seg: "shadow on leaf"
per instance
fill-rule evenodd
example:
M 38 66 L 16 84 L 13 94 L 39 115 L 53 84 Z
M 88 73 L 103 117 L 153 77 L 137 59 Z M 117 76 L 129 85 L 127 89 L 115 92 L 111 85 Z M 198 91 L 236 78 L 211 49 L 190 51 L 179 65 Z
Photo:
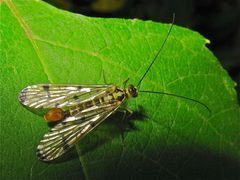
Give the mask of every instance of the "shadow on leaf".
M 127 154 L 121 157 L 121 161 L 118 165 L 114 164 L 111 165 L 107 172 L 102 172 L 102 174 L 98 174 L 99 177 L 103 177 L 106 179 L 202 179 L 206 180 L 219 179 L 240 179 L 240 161 L 211 151 L 192 142 L 187 145 L 164 146 L 160 143 L 155 145 L 160 149 L 158 150 L 149 148 L 147 152 L 138 153 L 134 147 L 122 145 L 122 147 L 126 148 Z M 148 119 L 142 107 L 139 107 L 139 110 L 134 112 L 127 120 L 122 120 L 122 112 L 117 112 L 108 118 L 105 122 L 84 138 L 78 143 L 77 148 L 72 148 L 72 150 L 59 159 L 52 163 L 61 163 L 79 158 L 79 156 L 83 156 L 95 150 L 101 146 L 112 141 L 117 138 L 124 143 L 124 134 L 142 130 L 134 124 L 136 121 L 140 121 Z M 189 143 L 190 139 L 177 132 L 173 132 Z M 137 161 L 131 161 L 132 157 L 138 159 Z M 114 162 L 110 160 L 110 164 Z

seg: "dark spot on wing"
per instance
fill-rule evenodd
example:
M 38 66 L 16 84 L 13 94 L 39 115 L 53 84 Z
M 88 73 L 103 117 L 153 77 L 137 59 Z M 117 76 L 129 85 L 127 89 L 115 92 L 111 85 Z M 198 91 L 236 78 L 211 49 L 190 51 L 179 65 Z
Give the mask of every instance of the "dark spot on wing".
M 105 102 L 104 97 L 101 97 L 101 101 L 104 102 Z
M 94 100 L 95 104 L 98 105 L 100 104 L 100 100 L 97 98 L 95 99 Z
M 65 144 L 66 143 L 66 139 L 64 135 L 62 134 L 61 136 L 62 140 L 64 143 Z
M 60 104 L 58 103 L 56 103 L 55 105 L 56 109 Z
M 77 114 L 78 112 L 79 111 L 75 108 L 76 109 L 72 109 L 70 114 L 72 115 L 70 116 L 73 116 Z
M 49 85 L 43 85 L 43 90 L 47 92 L 47 96 L 50 97 L 49 89 Z
M 65 151 L 66 151 L 71 147 L 67 144 L 68 143 L 64 144 L 63 148 L 64 150 Z
M 79 98 L 79 97 L 75 95 L 75 96 L 72 97 L 76 100 L 80 99 Z
M 83 104 L 80 104 L 76 106 L 76 110 L 77 108 L 79 112 L 80 111 L 84 109 L 84 108 Z
M 77 86 L 77 87 L 79 90 L 82 89 L 82 86 Z
M 26 94 L 21 94 L 19 97 L 20 102 L 23 103 L 25 102 L 26 98 Z
M 64 117 L 69 117 L 70 116 L 70 112 L 71 111 L 67 110 L 65 111 L 64 112 Z
M 66 121 L 62 121 L 61 123 L 64 127 L 65 126 L 67 122 Z
M 66 138 L 63 134 L 62 136 L 62 140 L 64 145 L 63 146 L 64 151 L 68 150 L 70 147 L 66 140 Z
M 26 94 L 28 90 L 28 88 L 26 88 L 22 90 L 20 94 L 19 99 L 21 103 L 24 103 L 26 99 Z
M 45 91 L 49 91 L 49 85 L 43 85 L 44 92 Z
M 37 149 L 36 154 L 37 158 L 43 161 L 46 161 L 47 160 L 46 155 L 45 157 L 37 147 Z
M 93 105 L 92 101 L 89 101 L 85 102 L 86 107 L 92 107 Z
M 79 119 L 84 121 L 86 118 L 85 114 L 84 116 L 83 116 Z
M 91 122 L 90 125 L 91 127 L 95 127 L 96 123 L 95 125 L 95 122 Z

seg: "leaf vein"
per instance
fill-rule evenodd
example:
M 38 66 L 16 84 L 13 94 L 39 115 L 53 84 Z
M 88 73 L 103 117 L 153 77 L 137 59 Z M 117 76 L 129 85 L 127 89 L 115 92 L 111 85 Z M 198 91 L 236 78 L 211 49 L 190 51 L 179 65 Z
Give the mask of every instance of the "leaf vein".
M 44 72 L 47 77 L 49 82 L 53 83 L 53 81 L 51 77 L 49 72 L 48 71 L 47 65 L 45 64 L 44 59 L 41 55 L 40 51 L 35 41 L 34 42 L 33 34 L 30 28 L 24 20 L 25 19 L 21 18 L 20 14 L 17 9 L 15 5 L 13 4 L 11 0 L 7 1 L 5 1 L 10 10 L 19 23 L 20 25 L 23 29 L 26 35 L 33 47 L 42 67 Z

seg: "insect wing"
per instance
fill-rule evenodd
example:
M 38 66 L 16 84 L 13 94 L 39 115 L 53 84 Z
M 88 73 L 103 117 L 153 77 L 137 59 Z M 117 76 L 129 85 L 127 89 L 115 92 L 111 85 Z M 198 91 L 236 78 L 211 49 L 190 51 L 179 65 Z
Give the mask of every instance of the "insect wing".
M 29 86 L 25 88 L 20 92 L 19 97 L 19 101 L 24 105 L 28 107 L 35 108 L 55 108 L 68 107 L 76 105 L 83 101 L 86 101 L 102 94 L 109 88 L 113 88 L 115 86 L 111 85 L 63 85 L 43 84 L 37 84 L 39 85 L 35 85 Z
M 45 134 L 43 138 L 40 142 L 37 148 L 37 156 L 39 160 L 46 161 L 50 161 L 56 159 L 70 149 L 76 142 L 82 138 L 99 124 L 103 121 L 109 116 L 118 108 L 120 104 L 115 103 L 115 105 L 110 104 L 106 104 L 101 106 L 96 109 L 91 109 L 84 117 L 79 114 L 75 116 L 70 116 L 54 127 L 46 134 Z

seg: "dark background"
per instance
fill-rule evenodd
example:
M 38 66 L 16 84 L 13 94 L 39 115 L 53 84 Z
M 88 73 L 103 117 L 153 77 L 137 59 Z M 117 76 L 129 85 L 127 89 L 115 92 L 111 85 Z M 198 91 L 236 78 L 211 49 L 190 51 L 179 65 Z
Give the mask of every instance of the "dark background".
M 240 20 L 240 0 L 161 0 L 77 0 L 44 0 L 47 2 L 59 8 L 89 16 L 100 17 L 132 18 L 136 18 L 146 20 L 171 23 L 173 13 L 176 14 L 175 24 L 189 28 L 198 31 L 212 42 L 208 46 L 215 55 L 232 78 L 238 85 L 236 89 L 238 93 L 238 98 L 240 101 Z

